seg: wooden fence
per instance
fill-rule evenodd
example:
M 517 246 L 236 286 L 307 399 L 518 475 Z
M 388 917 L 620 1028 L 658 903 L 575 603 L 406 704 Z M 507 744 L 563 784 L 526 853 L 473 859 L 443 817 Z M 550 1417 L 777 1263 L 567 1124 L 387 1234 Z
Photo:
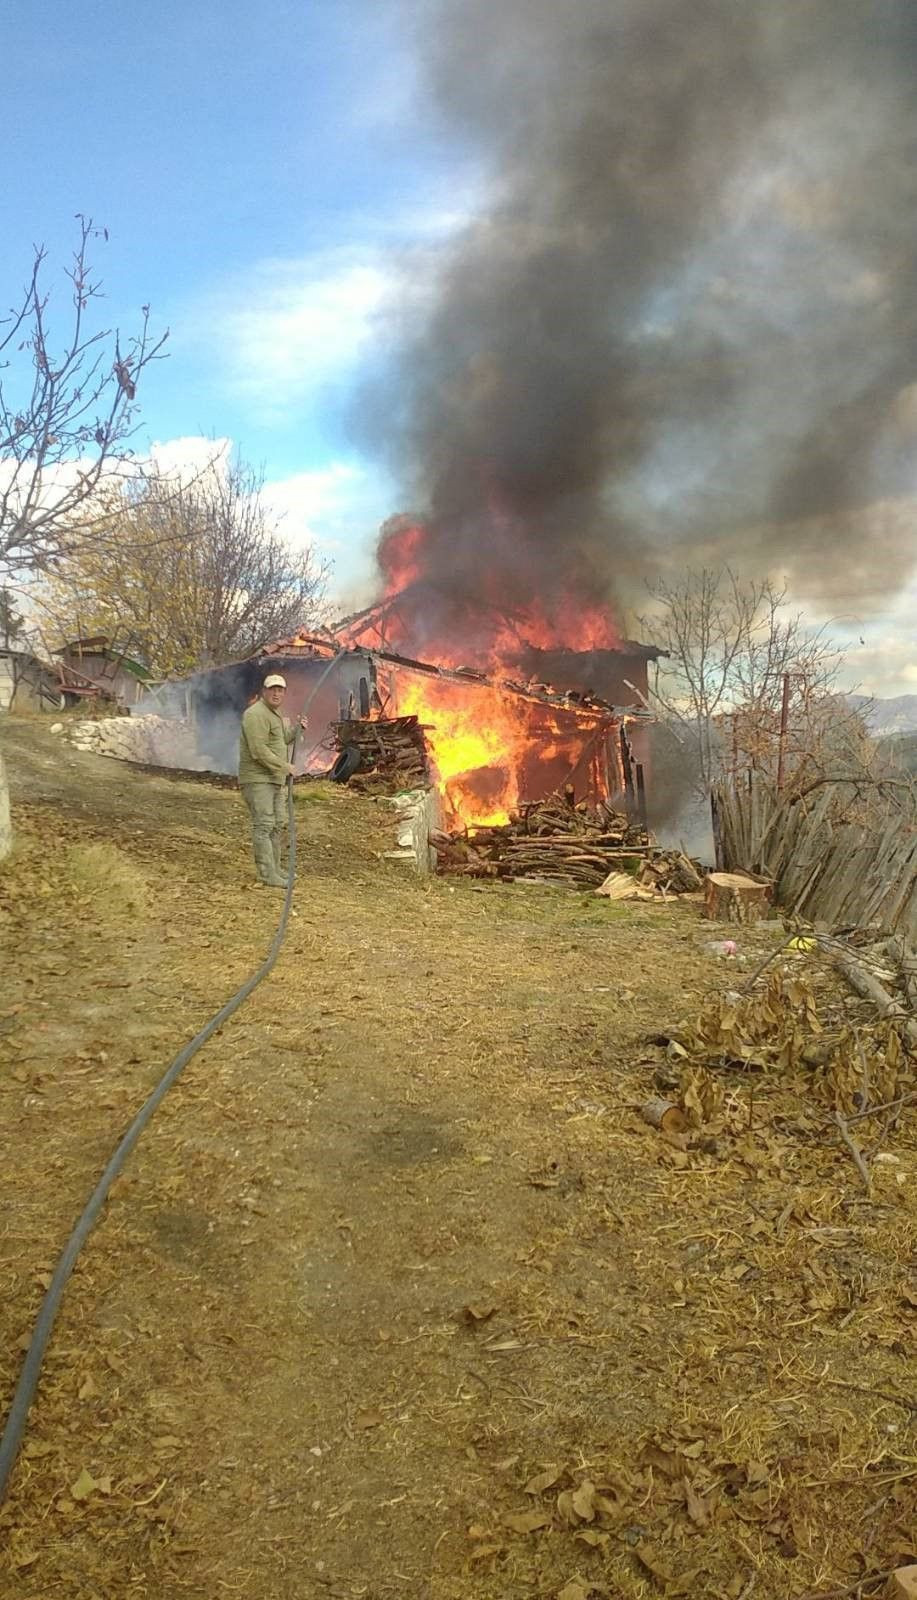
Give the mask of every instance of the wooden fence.
M 901 814 L 887 816 L 872 825 L 850 819 L 851 786 L 829 783 L 798 800 L 779 794 L 772 783 L 758 773 L 717 784 L 713 796 L 714 829 L 720 865 L 727 870 L 745 869 L 773 879 L 776 899 L 783 909 L 833 928 L 874 926 L 884 935 L 899 934 L 910 948 L 917 946 L 917 818 Z

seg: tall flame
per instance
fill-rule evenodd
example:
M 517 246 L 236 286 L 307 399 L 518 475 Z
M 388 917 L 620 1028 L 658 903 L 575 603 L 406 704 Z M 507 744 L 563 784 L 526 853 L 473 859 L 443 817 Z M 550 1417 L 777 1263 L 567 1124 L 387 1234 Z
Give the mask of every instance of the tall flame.
M 603 794 L 609 793 L 607 762 L 601 740 L 609 720 L 599 713 L 538 701 L 495 683 L 439 678 L 401 666 L 392 672 L 389 686 L 392 709 L 399 715 L 416 715 L 424 727 L 447 826 L 474 827 L 503 824 L 524 800 L 544 795 L 570 781 L 582 793 L 587 785 Z
M 497 565 L 482 561 L 481 569 L 443 591 L 428 581 L 426 555 L 429 532 L 423 521 L 395 516 L 383 528 L 376 554 L 385 589 L 379 604 L 352 621 L 341 636 L 352 645 L 363 644 L 446 669 L 473 668 L 496 682 L 437 677 L 402 666 L 391 675 L 387 700 L 398 715 L 415 714 L 425 727 L 447 822 L 475 827 L 503 822 L 525 799 L 536 798 L 571 778 L 580 787 L 607 792 L 607 761 L 600 748 L 608 716 L 518 692 L 527 677 L 526 654 L 534 650 L 598 650 L 615 648 L 621 641 L 609 612 L 577 601 L 574 590 L 553 604 L 550 613 L 532 593 L 508 591 L 505 561 L 513 546 L 507 519 L 493 512 L 493 538 L 502 543 L 504 565 L 498 578 Z
M 389 518 L 380 535 L 377 556 L 384 591 L 374 614 L 387 646 L 438 665 L 453 667 L 464 665 L 510 676 L 529 648 L 583 651 L 617 648 L 622 640 L 610 610 L 577 597 L 575 588 L 554 598 L 549 607 L 502 572 L 499 577 L 486 565 L 446 593 L 428 581 L 425 554 L 428 530 L 422 521 L 404 516 Z

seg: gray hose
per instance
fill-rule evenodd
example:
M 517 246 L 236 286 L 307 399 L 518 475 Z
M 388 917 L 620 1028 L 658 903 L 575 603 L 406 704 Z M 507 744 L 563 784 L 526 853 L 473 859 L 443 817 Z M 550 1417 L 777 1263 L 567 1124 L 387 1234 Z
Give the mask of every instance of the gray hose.
M 296 833 L 292 782 L 288 780 L 289 863 L 286 893 L 280 919 L 264 961 L 191 1041 L 184 1046 L 130 1124 L 106 1166 L 61 1255 L 36 1318 L 28 1349 L 0 1441 L 0 1504 L 5 1496 L 9 1477 L 16 1462 L 50 1338 L 64 1290 L 83 1245 L 98 1220 L 109 1191 L 158 1106 L 194 1055 L 230 1017 L 234 1014 L 274 966 L 285 935 L 291 904 L 296 862 Z M 334 656 L 302 707 L 303 714 L 337 661 Z M 290 754 L 295 761 L 296 739 Z

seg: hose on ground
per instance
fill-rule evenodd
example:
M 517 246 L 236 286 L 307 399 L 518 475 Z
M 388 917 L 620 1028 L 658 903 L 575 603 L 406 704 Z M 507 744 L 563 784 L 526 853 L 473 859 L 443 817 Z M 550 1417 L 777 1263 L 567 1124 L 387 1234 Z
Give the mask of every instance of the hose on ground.
M 111 1188 L 157 1108 L 189 1062 L 218 1029 L 229 1020 L 273 968 L 282 945 L 289 919 L 296 866 L 296 829 L 292 781 L 287 782 L 289 853 L 286 891 L 279 922 L 263 962 L 176 1057 L 131 1122 L 109 1160 L 60 1257 L 38 1313 L 27 1352 L 0 1441 L 0 1504 L 5 1497 L 7 1485 L 19 1452 L 47 1348 L 65 1288 L 82 1247 L 99 1218 Z M 337 661 L 335 656 L 316 682 L 301 711 L 306 709 Z M 290 754 L 295 761 L 296 739 Z

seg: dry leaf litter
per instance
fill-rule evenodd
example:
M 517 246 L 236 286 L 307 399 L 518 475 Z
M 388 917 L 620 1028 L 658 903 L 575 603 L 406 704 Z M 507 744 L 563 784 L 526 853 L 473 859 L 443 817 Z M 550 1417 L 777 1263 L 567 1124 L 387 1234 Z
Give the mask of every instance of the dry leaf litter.
M 298 800 L 303 842 L 294 918 L 276 976 L 187 1072 L 135 1155 L 72 1278 L 0 1529 L 3 1591 L 27 1600 L 244 1596 L 256 1600 L 309 1596 L 560 1597 L 683 1595 L 778 1600 L 837 1591 L 880 1593 L 878 1574 L 914 1558 L 917 1463 L 913 1350 L 917 1315 L 914 1069 L 895 1023 L 878 1023 L 819 951 L 783 952 L 743 996 L 753 966 L 784 943 L 782 930 L 741 930 L 743 967 L 710 954 L 696 905 L 612 903 L 545 889 L 420 882 L 384 859 L 390 820 L 375 803 L 318 786 Z M 247 886 L 244 824 L 233 793 L 126 772 L 83 752 L 62 753 L 10 720 L 7 747 L 21 846 L 0 874 L 0 917 L 11 958 L 1 1017 L 0 1117 L 9 1136 L 0 1242 L 0 1389 L 8 1398 L 38 1303 L 66 1234 L 125 1123 L 174 1052 L 260 958 L 277 908 Z M 685 1125 L 671 1134 L 644 1123 L 640 1108 L 654 1095 L 678 1106 Z M 868 1185 L 841 1134 L 838 1112 L 864 1164 Z

